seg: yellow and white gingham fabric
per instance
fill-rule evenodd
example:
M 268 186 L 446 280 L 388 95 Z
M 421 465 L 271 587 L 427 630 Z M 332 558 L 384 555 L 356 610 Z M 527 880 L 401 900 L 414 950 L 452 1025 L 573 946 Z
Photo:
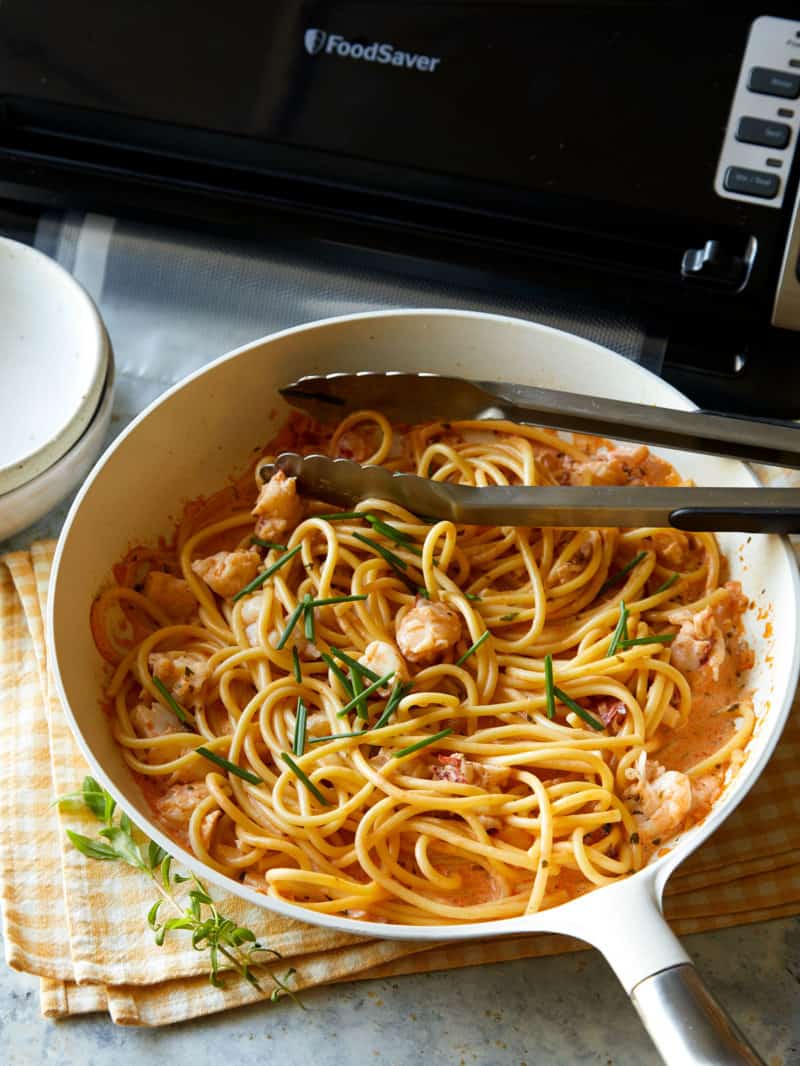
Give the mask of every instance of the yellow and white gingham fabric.
M 7 960 L 12 967 L 40 976 L 42 1013 L 52 1018 L 104 1009 L 117 1024 L 163 1025 L 258 1000 L 271 992 L 266 980 L 263 994 L 232 978 L 222 991 L 207 983 L 205 954 L 194 952 L 179 931 L 157 949 L 144 919 L 154 896 L 146 876 L 118 864 L 89 861 L 65 842 L 65 825 L 93 834 L 93 820 L 52 807 L 54 797 L 77 789 L 88 769 L 72 737 L 49 680 L 42 625 L 54 544 L 49 542 L 0 558 L 0 825 L 0 891 Z M 752 793 L 720 829 L 670 880 L 665 911 L 678 935 L 800 913 L 800 705 L 796 707 L 773 759 Z M 231 896 L 218 899 L 222 909 L 285 955 L 277 970 L 296 968 L 295 988 L 368 977 L 388 977 L 582 949 L 580 942 L 545 934 L 467 944 L 434 946 L 354 937 L 279 918 Z

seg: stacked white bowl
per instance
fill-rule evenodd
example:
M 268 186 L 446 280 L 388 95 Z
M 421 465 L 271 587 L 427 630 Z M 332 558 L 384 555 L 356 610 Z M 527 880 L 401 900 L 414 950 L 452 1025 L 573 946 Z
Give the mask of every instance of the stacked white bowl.
M 103 322 L 91 298 L 67 271 L 43 254 L 19 242 L 0 238 L 0 542 L 41 518 L 81 482 L 97 458 L 106 437 L 112 410 L 114 370 L 112 350 Z

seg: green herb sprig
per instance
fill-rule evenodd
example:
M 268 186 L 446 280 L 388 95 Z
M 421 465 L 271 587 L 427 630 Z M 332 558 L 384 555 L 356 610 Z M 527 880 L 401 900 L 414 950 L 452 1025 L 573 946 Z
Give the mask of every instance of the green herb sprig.
M 602 731 L 605 727 L 601 722 L 559 688 L 554 685 L 554 696 L 576 714 L 596 731 Z
M 652 595 L 657 595 L 675 585 L 680 578 L 680 574 L 674 572 L 670 577 L 663 582 L 655 591 Z
M 293 671 L 295 680 L 297 684 L 302 684 L 303 681 L 302 670 L 299 658 L 299 654 L 296 645 L 292 645 L 292 649 Z
M 410 692 L 413 687 L 413 683 L 409 682 L 400 682 L 395 684 L 391 694 L 382 713 L 371 729 L 376 730 L 382 728 L 386 725 L 404 697 Z
M 413 744 L 392 753 L 393 758 L 401 758 L 420 750 L 440 740 L 453 733 L 453 728 L 446 728 Z
M 295 725 L 293 740 L 293 753 L 298 756 L 302 756 L 305 750 L 307 721 L 307 708 L 303 699 L 300 696 L 297 701 Z
M 547 716 L 551 720 L 555 718 L 555 691 L 552 660 L 551 654 L 546 654 L 544 658 L 545 688 Z
M 102 861 L 120 861 L 150 877 L 159 897 L 147 913 L 147 921 L 154 934 L 156 945 L 161 946 L 170 932 L 181 929 L 191 933 L 191 944 L 196 951 L 208 951 L 210 968 L 209 982 L 216 987 L 224 987 L 221 971 L 226 965 L 256 989 L 263 990 L 255 969 L 264 969 L 275 986 L 269 998 L 274 1002 L 286 994 L 302 1008 L 302 1004 L 288 983 L 296 972 L 292 968 L 281 977 L 269 970 L 268 960 L 282 958 L 278 951 L 264 947 L 253 932 L 221 914 L 202 882 L 193 873 L 188 877 L 172 872 L 172 857 L 154 841 L 139 838 L 128 816 L 124 812 L 115 820 L 116 803 L 112 798 L 91 776 L 83 779 L 81 791 L 60 798 L 55 802 L 64 810 L 86 809 L 103 825 L 96 839 L 67 829 L 67 834 L 74 847 L 86 857 Z M 165 905 L 176 915 L 161 921 L 160 914 Z
M 346 738 L 369 738 L 372 733 L 386 726 L 399 705 L 402 698 L 410 692 L 413 687 L 413 683 L 409 682 L 396 683 L 381 715 L 370 728 L 365 722 L 361 730 L 356 731 L 309 738 L 309 743 L 314 744 Z
M 367 600 L 367 594 L 359 594 L 336 596 L 319 599 L 314 599 L 310 594 L 306 594 L 293 610 L 289 616 L 285 627 L 276 646 L 277 650 L 282 650 L 302 615 L 304 622 L 304 634 L 307 641 L 314 642 L 315 638 L 315 619 L 314 608 Z
M 243 768 L 203 746 L 200 746 L 194 749 L 194 753 L 202 756 L 219 767 L 252 784 L 262 784 L 264 779 Z
M 656 643 L 664 644 L 671 643 L 678 634 L 660 634 L 628 639 L 621 639 L 618 643 L 619 648 L 625 648 Z
M 621 582 L 627 575 L 632 570 L 649 554 L 645 551 L 640 551 L 623 567 L 620 570 L 609 576 L 601 587 L 599 591 L 601 593 Z
M 324 806 L 331 806 L 331 804 L 324 796 L 303 770 L 299 767 L 288 753 L 282 752 L 281 757 L 293 773 L 313 796 Z
M 364 516 L 374 532 L 383 536 L 396 544 L 409 550 L 418 555 L 422 555 L 422 549 L 414 543 L 413 538 L 408 534 L 385 522 L 370 514 Z
M 620 644 L 623 639 L 628 639 L 628 631 L 627 627 L 629 615 L 625 602 L 621 600 L 619 618 L 611 639 L 607 652 L 607 657 L 613 656 L 616 652 Z
M 331 646 L 331 654 L 350 668 L 351 672 L 354 671 L 361 674 L 373 682 L 379 680 L 379 675 L 374 671 L 336 647 Z
M 380 677 L 366 688 L 355 693 L 353 698 L 343 707 L 337 713 L 337 717 L 343 717 L 363 700 L 374 693 L 378 689 L 389 682 L 394 675 L 394 671 L 389 671 L 384 676 Z
M 254 535 L 250 537 L 250 544 L 253 545 L 258 546 L 268 550 L 274 549 L 286 552 L 287 546 L 273 541 L 267 540 Z
M 153 683 L 167 705 L 183 724 L 191 724 L 191 721 L 183 707 L 176 700 L 161 679 L 157 677 L 153 677 Z
M 301 551 L 303 545 L 298 545 L 281 556 L 272 564 L 259 574 L 231 598 L 234 603 L 249 593 L 258 589 L 272 576 Z
M 455 662 L 455 666 L 460 666 L 477 651 L 490 636 L 490 631 L 486 630 Z
M 346 694 L 352 697 L 354 695 L 352 686 L 348 677 L 329 654 L 325 652 L 321 652 L 321 657 L 326 664 L 345 690 Z
M 310 516 L 316 519 L 332 522 L 334 521 L 363 519 L 365 516 L 365 512 L 355 511 L 343 511 L 341 512 L 321 514 Z
M 353 533 L 353 537 L 371 548 L 381 556 L 401 577 L 405 577 L 405 573 L 408 567 L 407 563 L 395 553 L 370 537 L 357 533 Z

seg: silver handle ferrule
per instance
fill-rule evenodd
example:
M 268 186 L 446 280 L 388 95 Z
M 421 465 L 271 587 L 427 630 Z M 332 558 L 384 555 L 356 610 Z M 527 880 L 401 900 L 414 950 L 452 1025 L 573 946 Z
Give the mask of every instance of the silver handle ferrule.
M 648 1032 L 667 1066 L 764 1066 L 763 1062 L 706 988 L 693 965 L 688 963 L 667 968 L 644 979 L 632 989 L 631 998 Z

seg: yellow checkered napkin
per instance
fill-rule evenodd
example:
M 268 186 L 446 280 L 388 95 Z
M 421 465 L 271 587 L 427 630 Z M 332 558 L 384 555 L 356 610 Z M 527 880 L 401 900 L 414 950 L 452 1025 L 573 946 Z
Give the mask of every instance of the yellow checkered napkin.
M 7 960 L 12 967 L 40 976 L 42 1013 L 53 1018 L 103 1009 L 120 1025 L 161 1025 L 263 999 L 271 991 L 266 980 L 263 994 L 231 977 L 225 989 L 214 989 L 206 979 L 206 955 L 195 951 L 179 931 L 157 949 L 144 919 L 154 896 L 147 877 L 122 865 L 87 860 L 65 841 L 65 825 L 94 834 L 93 820 L 52 807 L 53 797 L 78 789 L 88 769 L 72 737 L 52 686 L 45 655 L 43 619 L 53 548 L 49 542 L 0 558 L 0 773 L 5 787 L 0 791 L 0 888 Z M 668 886 L 667 914 L 678 934 L 800 913 L 800 716 L 794 716 L 768 769 L 747 800 L 709 842 L 679 870 Z M 459 945 L 426 945 L 355 937 L 284 919 L 214 891 L 222 911 L 255 931 L 260 940 L 283 953 L 278 972 L 294 966 L 296 989 L 355 978 L 382 977 L 544 955 L 582 948 L 580 942 L 545 934 Z

